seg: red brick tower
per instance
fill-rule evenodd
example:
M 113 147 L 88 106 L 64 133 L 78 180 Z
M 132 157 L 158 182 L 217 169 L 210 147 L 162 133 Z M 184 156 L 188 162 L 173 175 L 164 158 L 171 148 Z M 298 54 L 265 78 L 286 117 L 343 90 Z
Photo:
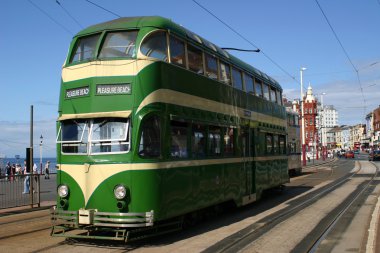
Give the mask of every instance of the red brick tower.
M 304 107 L 305 129 L 305 135 L 304 137 L 307 151 L 312 150 L 314 146 L 317 146 L 318 140 L 318 131 L 316 126 L 317 106 L 317 101 L 313 95 L 311 85 L 309 84 L 306 97 L 304 99 Z

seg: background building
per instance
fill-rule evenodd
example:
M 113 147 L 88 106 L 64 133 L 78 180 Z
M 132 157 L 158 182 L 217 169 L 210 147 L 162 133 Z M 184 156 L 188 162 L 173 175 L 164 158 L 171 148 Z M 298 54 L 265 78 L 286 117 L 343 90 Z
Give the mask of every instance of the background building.
M 365 139 L 366 128 L 365 124 L 358 124 L 356 125 L 351 127 L 350 132 L 350 141 L 349 148 L 354 150 L 357 149 L 361 150 L 362 148 L 363 139 Z
M 378 108 L 373 111 L 373 132 L 372 141 L 373 145 L 372 148 L 374 149 L 378 149 L 380 145 L 380 105 Z
M 305 137 L 306 150 L 309 151 L 313 151 L 318 145 L 319 140 L 318 138 L 318 134 L 316 122 L 316 118 L 318 113 L 317 106 L 317 101 L 313 95 L 312 88 L 310 84 L 309 85 L 306 96 L 304 99 L 304 109 L 305 133 Z
M 333 105 L 327 105 L 323 108 L 324 126 L 328 128 L 333 128 L 339 126 L 338 121 L 338 112 L 334 107 Z M 321 113 L 319 112 L 318 112 L 319 114 Z
M 373 141 L 374 141 L 372 137 L 374 136 L 373 125 L 374 125 L 373 121 L 374 117 L 373 116 L 373 112 L 370 112 L 370 113 L 366 115 L 366 136 L 363 142 L 364 149 L 368 149 L 372 147 L 373 147 Z

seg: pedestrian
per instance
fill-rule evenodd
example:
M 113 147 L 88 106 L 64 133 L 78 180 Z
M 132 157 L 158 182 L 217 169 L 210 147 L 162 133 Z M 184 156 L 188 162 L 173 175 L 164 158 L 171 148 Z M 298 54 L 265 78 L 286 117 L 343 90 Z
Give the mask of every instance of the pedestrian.
M 9 160 L 7 163 L 5 172 L 6 176 L 6 180 L 8 181 L 11 174 L 11 166 Z
M 48 162 L 45 164 L 45 179 L 49 179 L 50 177 L 49 178 L 50 170 L 49 172 L 50 161 L 46 161 Z
M 33 177 L 34 177 L 36 184 L 38 181 L 38 170 L 37 172 L 38 166 L 35 164 L 37 163 L 34 163 L 33 168 Z
M 17 182 L 22 173 L 22 168 L 20 164 L 16 164 L 15 175 L 15 179 Z
M 25 177 L 24 182 L 24 192 L 23 190 L 22 194 L 29 194 L 30 192 L 30 170 L 27 165 L 26 162 L 26 160 L 24 160 L 24 173 Z

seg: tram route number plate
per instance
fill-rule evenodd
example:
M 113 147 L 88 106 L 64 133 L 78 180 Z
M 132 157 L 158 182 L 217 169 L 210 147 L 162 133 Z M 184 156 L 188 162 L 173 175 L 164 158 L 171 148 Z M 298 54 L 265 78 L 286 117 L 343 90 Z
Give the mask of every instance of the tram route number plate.
M 90 210 L 80 209 L 79 212 L 79 224 L 84 224 L 89 225 L 93 223 L 94 213 L 95 210 Z

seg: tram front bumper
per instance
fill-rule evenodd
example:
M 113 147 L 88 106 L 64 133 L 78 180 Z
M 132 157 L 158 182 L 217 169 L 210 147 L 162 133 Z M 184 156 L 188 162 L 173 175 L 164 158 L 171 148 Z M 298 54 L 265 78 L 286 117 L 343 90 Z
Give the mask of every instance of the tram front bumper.
M 51 219 L 53 227 L 56 226 L 61 226 L 75 229 L 76 228 L 81 228 L 90 226 L 97 227 L 122 228 L 131 228 L 146 227 L 153 226 L 154 215 L 154 211 L 139 213 L 127 213 L 105 212 L 99 212 L 95 209 L 85 210 L 87 209 L 81 209 L 77 211 L 66 211 L 58 208 L 55 206 L 50 209 Z

